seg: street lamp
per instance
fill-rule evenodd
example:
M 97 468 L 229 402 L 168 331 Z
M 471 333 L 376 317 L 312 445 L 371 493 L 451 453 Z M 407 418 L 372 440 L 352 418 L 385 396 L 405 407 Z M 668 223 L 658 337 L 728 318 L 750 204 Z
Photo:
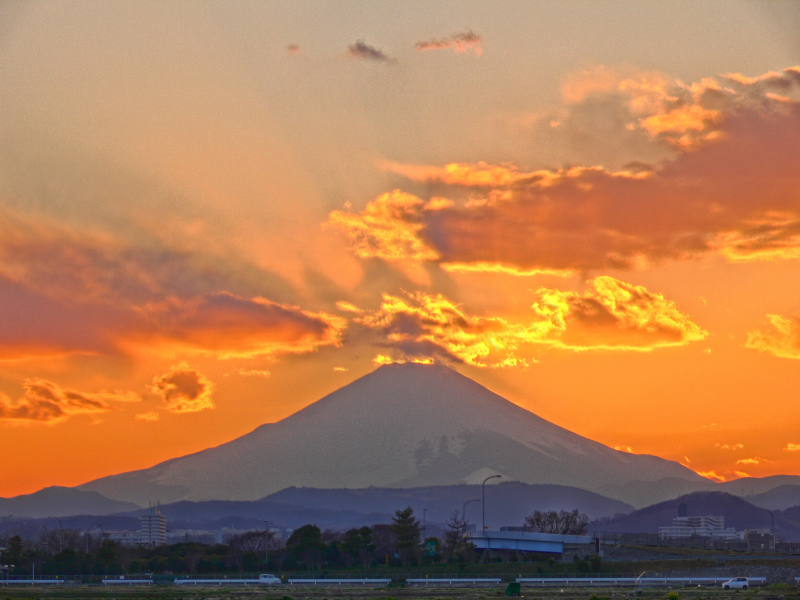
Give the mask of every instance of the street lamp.
M 103 531 L 103 527 L 102 523 L 96 523 L 87 529 L 86 534 L 86 546 L 87 548 L 86 553 L 89 554 L 89 544 L 91 536 L 90 534 L 91 530 L 99 525 L 101 533 L 101 545 L 102 543 Z
M 51 518 L 57 520 L 59 523 L 59 551 L 60 553 L 63 549 L 63 526 L 61 521 L 60 518 L 54 516 L 50 516 L 47 518 Z
M 770 543 L 771 548 L 769 549 L 774 549 L 775 547 L 775 520 L 774 513 L 769 509 L 765 508 L 762 510 L 765 510 L 770 513 L 772 520 L 772 525 L 771 532 L 772 536 L 771 545 Z
M 423 543 L 425 543 L 426 535 L 425 537 L 426 529 L 426 513 L 428 509 L 427 508 L 423 508 L 423 520 L 422 535 Z
M 466 512 L 465 514 L 466 507 L 469 503 L 474 502 L 480 502 L 481 500 L 476 498 L 467 501 L 463 503 L 462 509 L 462 513 L 463 529 L 466 530 L 467 525 Z
M 269 532 L 269 528 L 268 521 L 264 519 L 265 527 L 265 558 L 264 562 L 267 563 L 268 561 L 268 552 Z
M 482 489 L 482 535 L 486 536 L 485 535 L 485 529 L 486 531 L 485 522 L 485 486 L 486 482 L 494 478 L 499 478 L 502 476 L 498 474 L 494 475 L 488 477 L 484 479 L 481 485 Z

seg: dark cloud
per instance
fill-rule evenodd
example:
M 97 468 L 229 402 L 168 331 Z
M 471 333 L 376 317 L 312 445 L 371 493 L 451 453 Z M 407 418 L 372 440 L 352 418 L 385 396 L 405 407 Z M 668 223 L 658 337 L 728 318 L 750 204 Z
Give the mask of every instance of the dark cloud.
M 482 37 L 470 30 L 468 31 L 454 34 L 448 37 L 427 41 L 421 41 L 415 44 L 415 48 L 420 51 L 446 49 L 452 48 L 458 52 L 465 52 L 472 49 L 476 55 L 480 55 L 482 51 L 481 47 Z
M 41 379 L 27 379 L 24 383 L 24 395 L 15 401 L 0 393 L 0 420 L 8 422 L 30 422 L 55 423 L 63 421 L 74 415 L 85 414 L 97 414 L 112 410 L 114 402 L 124 402 L 139 401 L 140 397 L 132 393 L 118 392 L 87 393 L 63 388 L 52 382 Z
M 262 298 L 241 298 L 228 293 L 222 292 L 179 301 L 173 299 L 147 305 L 139 311 L 146 321 L 141 330 L 127 333 L 135 345 L 157 351 L 161 345 L 166 352 L 210 353 L 220 358 L 247 357 L 285 353 L 298 353 L 311 352 L 321 346 L 338 344 L 346 323 L 344 319 L 320 313 L 311 313 L 295 307 L 281 305 Z
M 394 62 L 395 61 L 380 50 L 366 44 L 363 40 L 360 40 L 348 47 L 348 54 L 353 58 L 367 60 L 390 62 Z

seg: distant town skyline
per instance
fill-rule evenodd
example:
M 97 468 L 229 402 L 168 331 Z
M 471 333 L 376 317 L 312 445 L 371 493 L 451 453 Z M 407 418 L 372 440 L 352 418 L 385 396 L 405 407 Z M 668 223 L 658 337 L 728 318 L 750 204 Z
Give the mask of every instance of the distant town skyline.
M 255 2 L 137 3 L 10 1 L 0 5 L 0 448 L 5 457 L 0 492 L 3 498 L 141 468 L 232 440 L 267 422 L 282 419 L 383 364 L 406 361 L 443 363 L 554 424 L 619 450 L 671 459 L 714 481 L 800 472 L 800 361 L 800 39 L 800 5 L 792 2 L 661 3 L 593 2 Z

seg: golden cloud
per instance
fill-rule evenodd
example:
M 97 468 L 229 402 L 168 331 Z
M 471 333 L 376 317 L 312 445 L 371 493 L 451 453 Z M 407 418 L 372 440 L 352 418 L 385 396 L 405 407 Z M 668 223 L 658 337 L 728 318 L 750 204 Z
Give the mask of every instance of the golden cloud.
M 176 413 L 183 413 L 196 412 L 214 408 L 212 397 L 214 390 L 214 384 L 198 371 L 183 363 L 171 368 L 168 373 L 155 377 L 151 386 L 151 391 L 162 398 L 165 410 Z
M 424 201 L 412 195 L 396 189 L 394 192 L 383 194 L 368 204 L 362 213 L 357 214 L 334 211 L 329 215 L 328 224 L 341 229 L 349 240 L 354 253 L 361 258 L 381 258 L 385 260 L 409 259 L 423 261 L 429 261 L 438 259 L 438 254 L 419 237 L 419 232 L 424 226 L 421 221 L 419 209 L 424 205 Z
M 539 301 L 532 306 L 534 318 L 525 324 L 498 317 L 479 317 L 470 315 L 459 305 L 440 294 L 407 293 L 404 297 L 384 294 L 381 309 L 356 319 L 360 323 L 383 334 L 382 344 L 393 348 L 395 355 L 379 355 L 375 360 L 379 364 L 409 360 L 450 359 L 481 367 L 502 367 L 526 365 L 533 360 L 520 354 L 522 346 L 540 344 L 576 351 L 603 349 L 646 351 L 662 347 L 681 345 L 704 339 L 708 334 L 695 324 L 670 301 L 660 295 L 610 277 L 598 277 L 590 283 L 593 289 L 582 293 L 542 288 L 538 291 Z
M 51 424 L 62 422 L 73 416 L 83 414 L 97 414 L 110 411 L 117 402 L 139 402 L 142 398 L 131 392 L 109 391 L 90 393 L 61 388 L 58 384 L 42 379 L 35 378 L 24 380 L 24 395 L 15 401 L 0 393 L 0 421 L 15 423 L 33 423 L 37 422 Z
M 791 443 L 787 443 L 787 446 L 783 450 L 793 452 L 800 451 L 800 444 L 793 443 L 789 442 Z
M 658 347 L 678 346 L 705 339 L 709 334 L 690 320 L 688 316 L 678 310 L 675 304 L 660 294 L 649 292 L 645 287 L 629 284 L 608 276 L 600 276 L 589 283 L 595 288 L 582 294 L 551 289 L 541 288 L 538 293 L 541 299 L 532 307 L 539 318 L 550 325 L 546 336 L 540 341 L 575 350 L 601 349 L 634 350 L 648 351 Z
M 766 316 L 770 326 L 766 331 L 755 330 L 749 333 L 745 346 L 762 352 L 767 352 L 781 358 L 800 359 L 800 317 L 787 317 L 771 314 Z
M 425 360 L 438 357 L 446 357 L 477 366 L 504 366 L 523 363 L 513 354 L 519 344 L 519 330 L 502 319 L 473 317 L 466 314 L 463 308 L 440 294 L 427 294 L 423 292 L 414 292 L 402 297 L 384 294 L 381 309 L 355 320 L 372 329 L 381 331 L 385 338 L 385 343 L 401 354 L 399 358 L 381 355 L 375 359 L 376 365 L 409 360 Z

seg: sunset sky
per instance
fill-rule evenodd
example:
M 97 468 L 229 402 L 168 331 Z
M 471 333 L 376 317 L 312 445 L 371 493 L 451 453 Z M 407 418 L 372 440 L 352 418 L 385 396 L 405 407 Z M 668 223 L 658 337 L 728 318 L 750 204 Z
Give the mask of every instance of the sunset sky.
M 385 363 L 406 360 L 442 362 L 549 421 L 609 446 L 673 459 L 716 481 L 800 471 L 800 2 L 411 1 L 365 2 L 5 2 L 0 3 L 0 455 L 0 496 L 6 497 L 136 469 L 229 441 L 266 422 L 278 421 Z

